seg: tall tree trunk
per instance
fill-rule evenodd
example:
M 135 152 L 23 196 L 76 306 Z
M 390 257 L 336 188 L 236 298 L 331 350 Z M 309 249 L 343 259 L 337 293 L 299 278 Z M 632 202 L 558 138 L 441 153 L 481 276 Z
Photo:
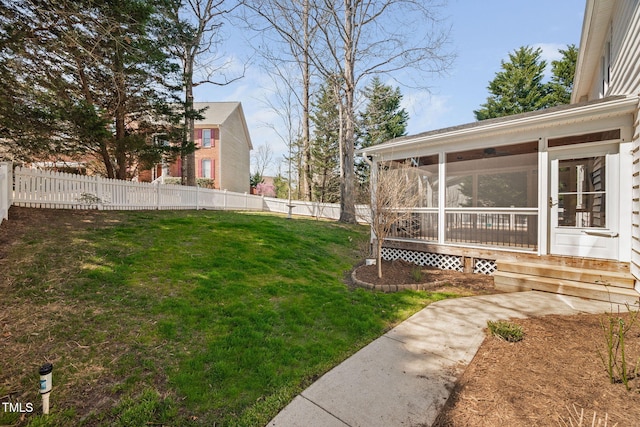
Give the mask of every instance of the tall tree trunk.
M 304 167 L 304 186 L 307 200 L 312 201 L 312 182 L 313 184 L 312 157 L 310 139 L 310 51 L 311 47 L 309 20 L 309 0 L 304 0 L 303 11 L 304 41 L 303 62 L 303 124 L 303 145 Z
M 125 114 L 123 106 L 118 106 L 115 121 L 116 132 L 115 139 L 116 150 L 115 155 L 117 166 L 117 178 L 123 180 L 127 180 L 127 158 L 125 121 Z
M 194 57 L 186 59 L 185 66 L 185 114 L 185 119 L 186 145 L 188 148 L 185 153 L 185 147 L 183 147 L 182 154 L 182 162 L 181 181 L 183 185 L 196 186 L 195 157 L 195 152 L 193 144 L 195 139 L 195 120 L 193 117 L 194 112 L 193 79 L 193 69 Z
M 127 180 L 127 165 L 126 128 L 125 124 L 126 114 L 126 106 L 127 98 L 124 73 L 124 65 L 122 60 L 121 53 L 116 47 L 115 58 L 115 85 L 117 104 L 115 110 L 115 146 L 116 178 L 123 180 Z
M 353 0 L 344 0 L 345 10 L 345 31 L 344 64 L 345 114 L 345 119 L 343 139 L 343 151 L 341 154 L 341 158 L 343 169 L 343 177 L 341 181 L 341 206 L 340 221 L 347 223 L 357 223 L 355 212 L 355 182 L 354 163 L 355 129 L 355 114 L 354 109 L 355 85 L 354 66 L 355 62 L 354 47 L 354 34 L 355 30 L 353 22 L 354 17 Z
M 105 166 L 107 177 L 113 179 L 116 177 L 114 168 L 112 160 L 109 153 L 108 148 L 105 142 L 100 142 L 100 155 Z

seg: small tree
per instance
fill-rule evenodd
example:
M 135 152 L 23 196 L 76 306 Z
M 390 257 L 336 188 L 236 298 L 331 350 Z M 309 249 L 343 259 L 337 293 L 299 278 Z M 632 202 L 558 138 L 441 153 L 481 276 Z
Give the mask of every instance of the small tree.
M 371 227 L 376 239 L 376 255 L 378 270 L 378 277 L 382 278 L 382 266 L 381 253 L 383 243 L 393 229 L 401 223 L 412 219 L 413 209 L 418 206 L 421 200 L 419 188 L 419 176 L 412 167 L 391 168 L 387 165 L 380 165 L 372 179 L 371 185 L 373 189 L 371 204 Z

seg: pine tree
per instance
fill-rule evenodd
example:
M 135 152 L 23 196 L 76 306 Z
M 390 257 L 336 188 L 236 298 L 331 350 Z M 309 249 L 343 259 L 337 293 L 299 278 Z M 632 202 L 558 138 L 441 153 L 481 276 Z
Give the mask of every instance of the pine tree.
M 566 50 L 560 49 L 559 52 L 563 55 L 561 60 L 552 61 L 552 75 L 550 85 L 550 106 L 568 104 L 570 103 L 576 66 L 577 62 L 578 50 L 574 44 L 567 46 Z
M 338 202 L 340 198 L 339 150 L 340 115 L 336 95 L 329 84 L 320 86 L 316 98 L 312 103 L 312 109 L 310 118 L 314 128 L 311 143 L 312 160 L 311 167 L 313 174 L 313 190 L 314 198 L 320 202 L 333 203 Z
M 358 136 L 359 148 L 364 148 L 382 143 L 389 140 L 406 134 L 406 129 L 409 116 L 405 109 L 400 106 L 402 99 L 402 95 L 398 87 L 394 88 L 388 85 L 384 85 L 378 77 L 374 77 L 370 85 L 365 87 L 364 94 L 367 104 L 364 111 L 359 114 L 358 127 L 357 132 Z
M 550 87 L 543 82 L 544 73 L 547 63 L 541 58 L 542 50 L 529 47 L 522 47 L 509 54 L 509 61 L 501 61 L 502 71 L 498 72 L 495 77 L 489 84 L 488 88 L 491 95 L 487 98 L 487 102 L 478 110 L 474 110 L 474 114 L 477 120 L 482 120 L 542 109 L 550 106 Z
M 406 135 L 406 129 L 409 116 L 405 109 L 401 107 L 402 95 L 398 87 L 394 88 L 382 83 L 378 77 L 374 77 L 370 85 L 365 87 L 364 96 L 367 101 L 365 109 L 360 113 L 357 124 L 358 148 L 364 148 L 379 144 L 400 136 Z M 356 159 L 356 174 L 360 188 L 358 198 L 360 202 L 367 203 L 369 198 L 369 165 L 361 159 Z
M 0 81 L 0 92 L 14 96 L 24 112 L 23 121 L 17 122 L 5 104 L 0 104 L 0 118 L 14 128 L 6 131 L 10 151 L 23 157 L 57 156 L 61 154 L 84 159 L 91 155 L 103 164 L 99 171 L 110 177 L 125 179 L 141 164 L 158 162 L 162 154 L 169 150 L 165 144 L 153 144 L 151 140 L 161 132 L 171 133 L 172 114 L 168 103 L 173 88 L 166 84 L 175 69 L 160 48 L 162 41 L 154 35 L 156 4 L 150 0 L 125 0 L 98 2 L 90 0 L 61 1 L 45 0 L 21 0 L 0 7 L 0 61 L 3 69 L 17 77 L 17 93 L 8 87 L 11 81 Z M 45 138 L 38 140 L 34 134 L 21 135 L 20 129 L 44 127 Z

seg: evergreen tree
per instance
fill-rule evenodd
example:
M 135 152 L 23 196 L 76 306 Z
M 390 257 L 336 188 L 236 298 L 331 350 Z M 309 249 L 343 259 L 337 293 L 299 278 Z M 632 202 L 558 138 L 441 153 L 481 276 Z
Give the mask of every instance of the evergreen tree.
M 63 155 L 84 160 L 91 155 L 102 163 L 101 172 L 110 177 L 128 178 L 135 168 L 158 162 L 163 153 L 170 151 L 167 144 L 154 142 L 160 132 L 171 138 L 173 116 L 169 103 L 173 87 L 166 84 L 175 69 L 160 48 L 162 41 L 154 35 L 154 18 L 157 14 L 155 2 L 148 0 L 117 0 L 98 2 L 91 0 L 60 1 L 46 0 L 19 0 L 0 7 L 0 69 L 13 75 L 15 79 L 0 82 L 0 93 L 11 97 L 13 102 L 0 104 L 0 118 L 7 126 L 2 132 L 10 152 L 24 159 Z M 11 103 L 19 105 L 23 113 L 19 122 L 10 108 Z M 22 129 L 42 129 L 22 134 Z
M 359 115 L 357 124 L 358 148 L 364 148 L 379 144 L 397 137 L 406 135 L 406 129 L 409 116 L 405 109 L 401 107 L 402 95 L 398 87 L 394 88 L 383 84 L 378 77 L 374 77 L 370 85 L 365 87 L 364 96 L 367 102 L 365 109 Z M 369 165 L 361 159 L 356 159 L 356 176 L 359 184 L 358 201 L 364 203 L 369 203 Z
M 491 95 L 487 98 L 487 102 L 478 110 L 474 110 L 474 114 L 477 120 L 482 120 L 542 109 L 550 105 L 550 87 L 543 82 L 544 73 L 547 63 L 541 58 L 542 50 L 529 47 L 522 47 L 509 54 L 509 61 L 501 61 L 502 71 L 498 72 L 495 77 L 489 84 L 488 88 Z
M 335 93 L 332 89 L 330 84 L 320 86 L 316 98 L 312 103 L 312 108 L 310 119 L 314 127 L 313 136 L 311 142 L 313 182 L 313 190 L 314 198 L 320 202 L 333 203 L 338 202 L 340 197 L 339 152 L 340 113 Z
M 550 88 L 550 106 L 557 105 L 569 104 L 570 102 L 577 61 L 578 50 L 574 44 L 567 46 L 566 50 L 560 49 L 559 52 L 563 55 L 561 60 L 552 61 L 552 76 L 549 84 Z
M 406 129 L 409 116 L 405 109 L 401 108 L 402 95 L 398 87 L 394 88 L 383 84 L 377 75 L 373 79 L 370 85 L 365 87 L 364 94 L 367 104 L 364 111 L 359 114 L 357 130 L 359 148 L 364 148 L 379 144 L 389 140 L 406 134 Z

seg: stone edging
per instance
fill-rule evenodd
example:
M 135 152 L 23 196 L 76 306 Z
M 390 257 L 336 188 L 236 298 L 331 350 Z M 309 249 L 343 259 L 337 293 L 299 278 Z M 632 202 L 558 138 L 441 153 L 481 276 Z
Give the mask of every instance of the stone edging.
M 437 286 L 445 283 L 445 281 L 438 281 L 426 283 L 418 284 L 408 284 L 386 285 L 376 285 L 357 279 L 356 274 L 357 270 L 364 266 L 361 266 L 356 268 L 352 271 L 351 276 L 353 282 L 356 286 L 367 289 L 385 292 L 395 292 L 407 289 L 410 290 L 431 290 Z

